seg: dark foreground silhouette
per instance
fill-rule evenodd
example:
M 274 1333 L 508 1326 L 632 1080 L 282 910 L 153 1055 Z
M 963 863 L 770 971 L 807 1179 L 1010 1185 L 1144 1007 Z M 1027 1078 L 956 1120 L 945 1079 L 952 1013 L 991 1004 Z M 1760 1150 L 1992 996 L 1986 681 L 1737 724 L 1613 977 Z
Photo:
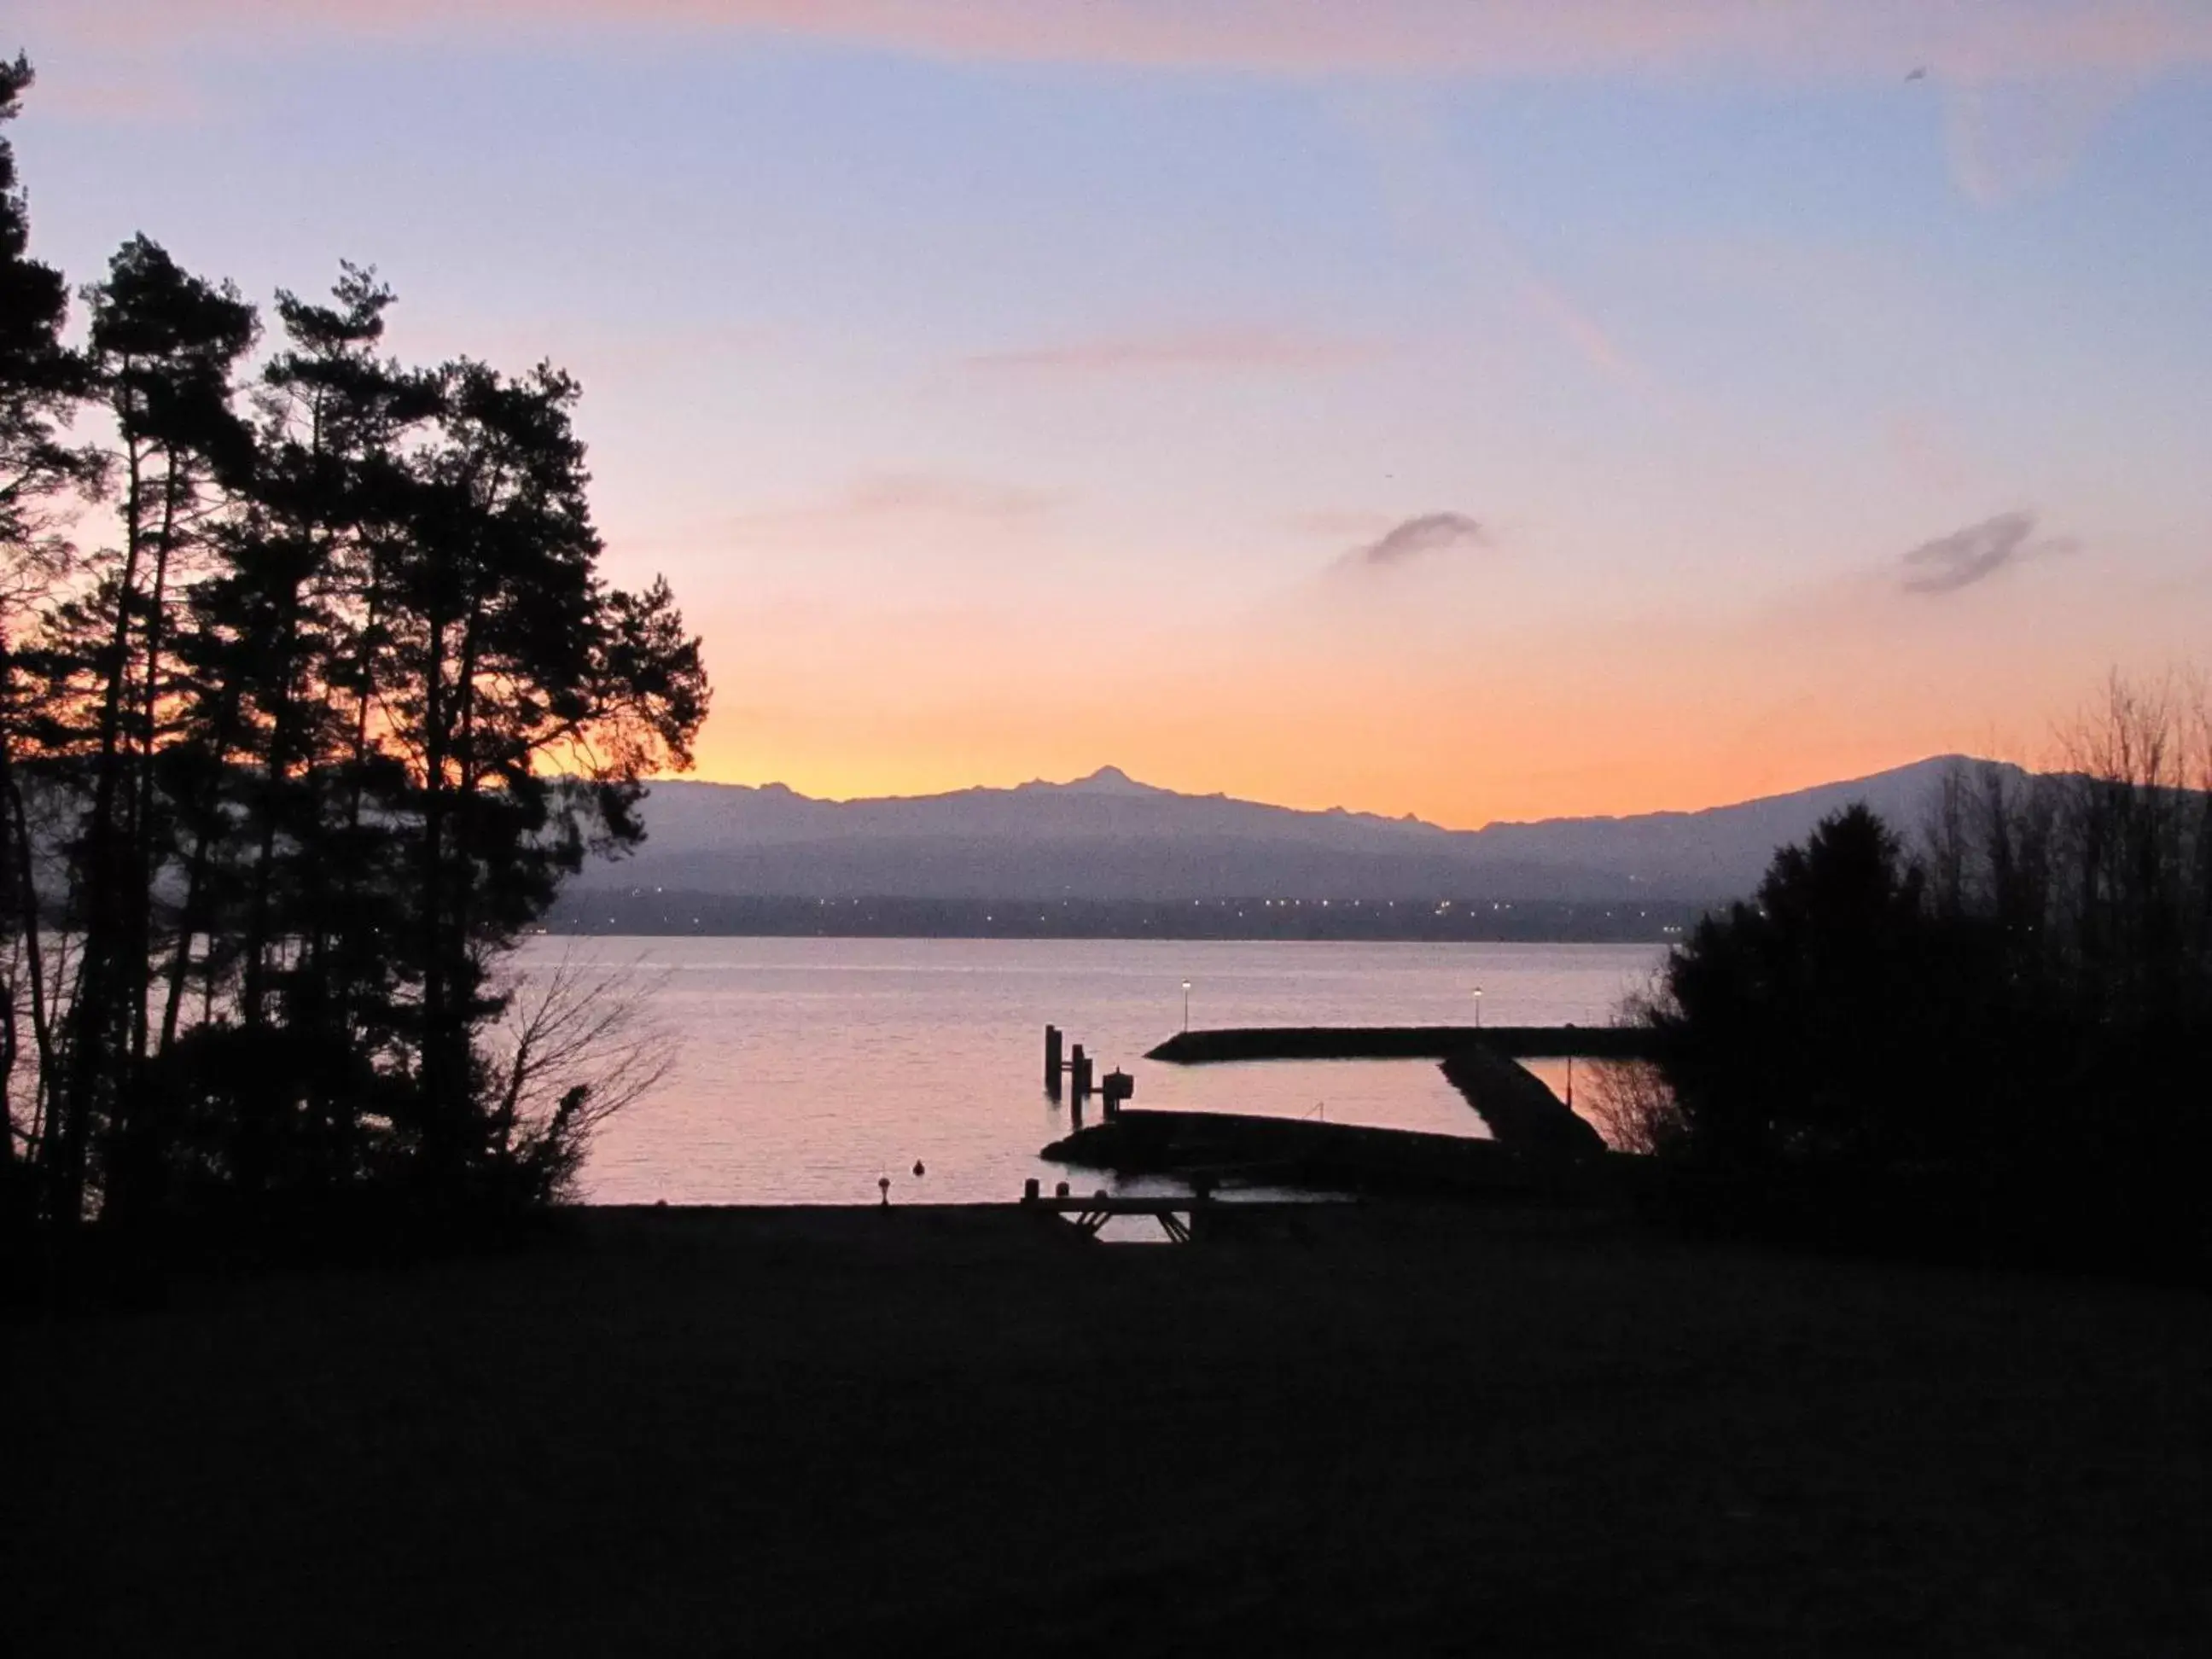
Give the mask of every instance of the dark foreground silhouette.
M 1031 1641 L 1046 1652 L 2184 1653 L 2212 1644 L 2211 1301 L 2174 1291 L 1792 1259 L 1571 1227 L 1554 1216 L 1332 1206 L 1250 1222 L 1194 1248 L 1095 1245 L 1011 1206 L 1004 1210 L 592 1212 L 536 1249 L 398 1272 L 178 1285 L 167 1307 L 66 1320 L 9 1352 L 6 1620 L 18 1655 L 183 1652 L 580 1654 L 978 1650 Z
M 1559 1169 L 1553 1160 L 1523 1156 L 1496 1140 L 1255 1115 L 1126 1109 L 1111 1119 L 1079 1130 L 1043 1146 L 1039 1156 L 1079 1170 L 1110 1170 L 1121 1175 L 1202 1176 L 1236 1184 L 1287 1187 L 1332 1193 L 1518 1200 L 1571 1196 L 1581 1188 L 1598 1196 L 1597 1182 L 1573 1181 L 1581 1171 Z
M 34 77 L 22 57 L 0 60 L 0 1296 L 23 1289 L 26 1231 L 256 1221 L 374 1202 L 443 1226 L 562 1196 L 595 1123 L 618 1103 L 573 1063 L 545 1064 L 561 1041 L 512 1035 L 531 1004 L 508 954 L 586 860 L 641 844 L 636 808 L 652 774 L 685 769 L 710 696 L 701 653 L 664 581 L 625 592 L 605 580 L 573 380 L 548 363 L 512 377 L 469 357 L 413 368 L 391 357 L 385 327 L 395 295 L 367 269 L 343 264 L 326 304 L 279 289 L 266 321 L 233 284 L 195 275 L 143 234 L 125 242 L 70 318 L 71 283 L 28 254 L 28 206 L 8 134 Z
M 1643 1141 L 1661 1155 L 1678 1203 L 1704 1224 L 1890 1252 L 2119 1270 L 2212 1285 L 2212 1212 L 2203 1200 L 2212 1145 L 2203 1084 L 2212 1065 L 2212 792 L 2175 781 L 2212 778 L 2212 704 L 2185 705 L 2117 687 L 2099 738 L 2112 757 L 2023 793 L 1958 794 L 1920 853 L 1863 807 L 1826 819 L 1803 845 L 1780 848 L 1754 900 L 1709 916 L 1674 951 L 1640 1013 L 1668 1103 L 1642 1115 Z M 2173 753 L 2188 733 L 2190 767 L 2130 758 Z

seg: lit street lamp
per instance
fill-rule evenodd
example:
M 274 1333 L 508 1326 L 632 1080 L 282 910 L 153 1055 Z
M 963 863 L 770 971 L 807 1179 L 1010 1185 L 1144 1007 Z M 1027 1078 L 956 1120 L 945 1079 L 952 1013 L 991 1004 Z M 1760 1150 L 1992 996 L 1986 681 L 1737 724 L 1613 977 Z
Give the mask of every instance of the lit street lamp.
M 1187 1032 L 1188 1029 L 1189 1005 L 1189 994 L 1192 988 L 1192 981 L 1185 978 L 1181 983 L 1183 1000 L 1183 1016 L 1182 1029 Z
M 1478 986 L 1472 990 L 1474 1009 L 1474 1024 L 1477 1030 L 1482 1029 L 1482 1005 L 1483 989 Z

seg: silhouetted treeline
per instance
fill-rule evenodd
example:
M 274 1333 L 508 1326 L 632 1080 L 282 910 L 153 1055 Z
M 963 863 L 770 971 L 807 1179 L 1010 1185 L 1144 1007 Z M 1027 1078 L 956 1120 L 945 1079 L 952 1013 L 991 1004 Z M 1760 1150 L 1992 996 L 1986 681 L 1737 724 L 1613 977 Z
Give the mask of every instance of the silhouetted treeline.
M 1680 935 L 1706 907 L 1682 902 L 1595 903 L 1567 901 L 1457 902 L 1448 908 L 1427 902 L 1285 901 L 1258 898 L 1166 901 L 1095 899 L 935 899 L 887 896 L 836 899 L 772 896 L 744 896 L 647 887 L 619 890 L 566 890 L 545 918 L 551 932 L 589 934 L 1274 940 L 1483 941 L 1662 943 Z
M 72 332 L 63 276 L 32 259 L 12 150 L 0 142 L 0 1064 L 8 1109 L 0 1203 L 15 1219 L 131 1218 L 216 1206 L 261 1210 L 376 1190 L 441 1206 L 544 1196 L 566 1177 L 592 1106 L 584 1086 L 532 1115 L 492 1077 L 483 1035 L 503 1004 L 491 970 L 586 857 L 635 842 L 644 775 L 684 765 L 708 695 L 700 657 L 665 584 L 622 592 L 601 580 L 571 379 L 546 365 L 513 379 L 471 360 L 407 368 L 382 349 L 390 290 L 348 264 L 326 302 L 280 292 L 267 319 L 231 285 L 192 275 L 143 235 L 118 251 Z M 0 122 L 15 116 L 31 70 L 0 64 Z
M 1706 919 L 1673 955 L 1644 1016 L 1662 1034 L 1674 1112 L 1656 1136 L 1708 1214 L 1866 1243 L 2196 1273 L 2212 1269 L 2212 1211 L 2203 1197 L 2212 1152 L 2212 725 L 2203 698 L 2174 684 L 2140 690 L 2115 681 L 2106 706 L 2069 739 L 2066 771 L 2023 781 L 1995 768 L 1957 773 L 1914 847 L 1863 808 L 1830 817 L 1803 845 L 1780 851 L 1754 900 Z

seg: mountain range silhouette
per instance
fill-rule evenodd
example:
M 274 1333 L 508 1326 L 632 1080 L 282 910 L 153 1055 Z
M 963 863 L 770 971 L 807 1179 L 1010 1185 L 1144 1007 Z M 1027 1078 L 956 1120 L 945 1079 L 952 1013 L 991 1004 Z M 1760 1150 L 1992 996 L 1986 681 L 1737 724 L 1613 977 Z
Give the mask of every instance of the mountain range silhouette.
M 1337 808 L 1315 811 L 1155 787 L 1109 765 L 1076 781 L 843 801 L 814 799 L 775 783 L 757 787 L 682 781 L 656 783 L 643 809 L 649 840 L 633 859 L 589 867 L 576 885 L 583 892 L 662 888 L 711 895 L 807 898 L 1074 899 L 1146 901 L 1261 896 L 1371 901 L 1474 897 L 1504 900 L 1723 899 L 1749 892 L 1778 845 L 1802 838 L 1824 815 L 1863 800 L 1911 838 L 1924 822 L 1945 775 L 1999 763 L 1945 755 L 1865 777 L 1701 811 L 1494 823 L 1471 831 Z

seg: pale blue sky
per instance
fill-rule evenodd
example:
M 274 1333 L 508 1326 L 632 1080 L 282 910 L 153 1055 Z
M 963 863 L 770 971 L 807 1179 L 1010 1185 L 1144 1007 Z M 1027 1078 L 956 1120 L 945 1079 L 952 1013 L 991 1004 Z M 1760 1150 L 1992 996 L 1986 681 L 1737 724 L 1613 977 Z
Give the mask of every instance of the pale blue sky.
M 811 13 L 766 0 L 672 0 L 606 18 L 589 1 L 464 0 L 440 8 L 85 0 L 14 19 L 42 77 L 15 136 L 33 195 L 36 250 L 82 281 L 134 230 L 254 295 L 323 285 L 340 256 L 375 263 L 400 291 L 399 350 L 565 362 L 583 375 L 600 515 L 620 574 L 665 568 L 708 640 L 721 698 L 703 753 L 711 775 L 846 794 L 1069 774 L 1110 760 L 1163 783 L 1480 823 L 1492 817 L 1696 804 L 1972 746 L 2030 751 L 2109 665 L 2157 671 L 2211 639 L 2212 7 L 1955 4 L 1936 32 L 1911 9 L 1703 1 L 1639 34 L 1594 3 L 1480 8 L 1194 0 L 1184 33 L 1142 5 L 840 0 Z M 1907 551 L 2021 509 L 2037 527 L 1985 576 L 1936 595 L 1903 589 Z M 1388 567 L 1345 558 L 1408 517 L 1450 511 L 1483 532 Z

